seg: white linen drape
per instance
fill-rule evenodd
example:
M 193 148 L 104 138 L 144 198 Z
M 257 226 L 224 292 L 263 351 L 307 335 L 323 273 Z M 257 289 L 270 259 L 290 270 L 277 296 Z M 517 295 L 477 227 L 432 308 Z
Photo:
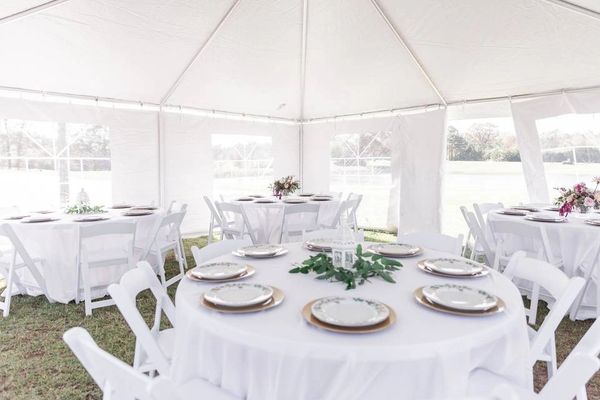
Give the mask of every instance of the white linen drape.
M 600 91 L 597 90 L 548 96 L 527 100 L 513 101 L 511 105 L 514 123 L 525 177 L 531 202 L 549 202 L 548 186 L 546 179 L 536 121 L 547 118 L 573 113 L 595 113 L 600 112 Z
M 400 160 L 400 206 L 398 228 L 401 233 L 420 230 L 439 231 L 441 226 L 441 217 L 443 174 L 443 168 L 445 156 L 445 146 L 446 110 L 442 109 L 429 112 L 399 116 L 398 133 L 398 147 L 395 153 Z

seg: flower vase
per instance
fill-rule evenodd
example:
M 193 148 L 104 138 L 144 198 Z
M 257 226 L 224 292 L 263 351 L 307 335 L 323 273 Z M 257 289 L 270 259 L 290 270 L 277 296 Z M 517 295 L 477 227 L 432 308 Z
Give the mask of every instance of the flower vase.
M 589 207 L 583 205 L 579 205 L 577 209 L 580 214 L 587 214 L 589 210 Z

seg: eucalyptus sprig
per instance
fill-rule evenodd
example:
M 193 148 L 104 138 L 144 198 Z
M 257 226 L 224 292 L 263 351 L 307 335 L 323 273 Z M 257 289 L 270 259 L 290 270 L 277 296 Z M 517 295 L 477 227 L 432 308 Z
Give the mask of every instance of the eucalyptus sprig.
M 91 206 L 86 203 L 77 203 L 76 205 L 70 206 L 65 209 L 65 214 L 94 214 L 103 213 L 107 212 L 103 209 L 103 206 Z
M 362 285 L 372 277 L 379 277 L 390 283 L 396 283 L 392 276 L 393 271 L 398 270 L 403 266 L 399 261 L 386 258 L 378 254 L 367 252 L 363 252 L 362 246 L 359 244 L 356 249 L 356 260 L 351 269 L 340 267 L 335 267 L 331 257 L 324 253 L 320 253 L 305 260 L 290 270 L 289 273 L 298 273 L 307 274 L 312 271 L 317 274 L 316 279 L 335 281 L 339 281 L 346 284 L 346 290 L 355 289 L 358 285 Z

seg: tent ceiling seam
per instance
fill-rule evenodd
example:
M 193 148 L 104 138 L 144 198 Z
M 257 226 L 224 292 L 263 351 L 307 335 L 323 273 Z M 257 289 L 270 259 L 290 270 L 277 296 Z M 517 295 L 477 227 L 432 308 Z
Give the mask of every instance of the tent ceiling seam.
M 540 0 L 547 3 L 552 4 L 567 10 L 583 15 L 599 20 L 600 20 L 600 13 L 591 9 L 584 7 L 566 0 Z
M 167 92 L 162 98 L 160 102 L 160 106 L 164 105 L 178 87 L 186 74 L 200 57 L 203 52 L 214 38 L 218 32 L 239 4 L 240 4 L 241 0 L 236 0 L 228 10 L 207 38 L 194 54 L 194 55 L 185 67 L 178 76 Z
M 408 44 L 399 31 L 393 24 L 384 11 L 380 6 L 377 0 L 371 0 L 372 4 L 377 11 L 388 27 L 392 32 L 398 41 L 402 46 L 408 53 L 411 59 L 425 79 L 444 105 L 448 104 L 445 99 L 425 68 L 412 49 Z
M 303 0 L 302 28 L 301 49 L 301 73 L 300 96 L 300 120 L 304 120 L 304 111 L 306 80 L 306 54 L 307 44 L 308 10 L 308 0 Z
M 4 17 L 0 18 L 0 25 L 6 23 L 18 20 L 28 16 L 34 15 L 45 10 L 55 7 L 71 0 L 53 0 L 38 5 L 34 7 L 20 11 Z

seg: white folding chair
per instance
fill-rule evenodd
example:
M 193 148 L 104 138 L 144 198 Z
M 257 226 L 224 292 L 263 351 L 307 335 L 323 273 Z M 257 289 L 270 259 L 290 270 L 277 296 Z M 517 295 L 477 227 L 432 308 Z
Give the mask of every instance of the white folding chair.
M 124 274 L 119 284 L 112 284 L 108 289 L 119 310 L 136 337 L 134 361 L 133 367 L 141 372 L 157 371 L 162 375 L 168 375 L 170 371 L 170 365 L 175 339 L 175 307 L 161 283 L 157 278 L 152 268 L 146 261 L 138 262 L 138 267 Z M 149 288 L 156 302 L 153 325 L 149 328 L 136 306 L 136 298 L 139 293 Z M 160 331 L 160 325 L 162 313 L 163 311 L 173 327 Z
M 228 239 L 242 239 L 246 234 L 250 237 L 253 243 L 257 243 L 255 232 L 251 227 L 249 223 L 248 218 L 244 209 L 241 205 L 237 204 L 221 202 L 215 202 L 216 208 L 222 220 L 221 229 L 223 237 L 224 236 Z
M 102 391 L 104 399 L 116 399 L 123 400 L 127 399 L 148 400 L 153 399 L 147 391 L 152 379 L 138 371 L 99 347 L 88 332 L 83 327 L 74 327 L 64 333 L 63 338 L 69 347 Z
M 280 231 L 279 244 L 285 239 L 286 243 L 291 237 L 300 237 L 302 240 L 302 235 L 306 232 L 313 231 L 319 229 L 318 221 L 320 206 L 317 204 L 306 203 L 304 204 L 299 204 L 286 206 L 283 211 L 283 216 Z
M 356 220 L 356 210 L 362 199 L 362 195 L 360 198 L 356 198 L 348 200 L 341 201 L 335 215 L 330 224 L 322 224 L 320 228 L 332 229 L 336 229 L 341 225 L 344 220 L 348 222 L 351 228 L 356 231 L 358 228 L 355 222 Z
M 565 315 L 584 286 L 584 279 L 580 277 L 570 278 L 556 267 L 548 262 L 526 257 L 526 252 L 517 252 L 511 258 L 504 272 L 505 276 L 514 281 L 516 279 L 530 281 L 534 286 L 535 299 L 532 295 L 531 307 L 525 311 L 529 322 L 535 324 L 540 287 L 554 300 L 552 307 L 537 331 L 528 326 L 530 342 L 530 353 L 529 357 L 532 368 L 536 361 L 543 361 L 547 362 L 548 376 L 552 376 L 556 371 L 557 367 L 555 343 L 555 331 Z
M 500 202 L 496 203 L 473 203 L 473 208 L 478 222 L 483 231 L 485 232 L 487 228 L 487 214 L 492 211 L 505 208 L 504 207 L 503 203 Z
M 221 229 L 223 223 L 220 215 L 212 201 L 206 194 L 203 198 L 209 209 L 211 215 L 210 216 L 208 235 L 208 241 L 209 245 L 213 240 L 213 237 L 215 228 Z M 223 234 L 222 229 L 220 233 L 221 235 L 221 239 L 223 239 Z
M 180 228 L 186 213 L 186 211 L 168 214 L 157 220 L 153 230 L 152 238 L 147 244 L 146 248 L 142 250 L 140 260 L 145 260 L 154 259 L 156 263 L 163 286 L 167 287 L 179 281 L 184 275 L 187 264 L 183 243 L 181 237 Z M 169 251 L 173 251 L 179 267 L 179 273 L 167 280 L 164 267 L 166 256 Z
M 0 238 L 8 240 L 10 247 L 6 253 L 0 252 L 0 274 L 6 278 L 6 287 L 3 293 L 0 297 L 4 296 L 4 301 L 0 302 L 0 308 L 3 312 L 3 317 L 8 317 L 13 293 L 19 293 L 23 294 L 27 293 L 27 287 L 40 291 L 45 295 L 49 302 L 54 302 L 48 294 L 43 276 L 36 264 L 43 265 L 44 261 L 40 258 L 32 258 L 12 228 L 9 224 L 0 224 Z M 30 274 L 34 284 L 29 284 L 22 281 L 16 271 L 21 269 L 26 269 Z
M 575 273 L 580 273 L 585 281 L 584 288 L 576 300 L 570 312 L 570 319 L 574 321 L 576 319 L 578 312 L 582 306 L 584 298 L 591 284 L 595 287 L 596 293 L 595 292 L 596 319 L 600 318 L 600 281 L 597 275 L 598 266 L 600 263 L 600 239 L 595 242 L 596 250 L 592 263 L 590 265 L 584 264 L 578 265 L 575 270 Z
M 196 265 L 200 265 L 214 258 L 231 253 L 233 251 L 241 247 L 248 246 L 252 244 L 251 240 L 247 238 L 242 239 L 234 239 L 211 243 L 199 249 L 197 246 L 192 246 L 191 251 Z
M 462 254 L 463 238 L 462 234 L 455 237 L 435 232 L 412 232 L 414 233 L 403 234 L 399 234 L 397 238 L 397 243 L 406 243 L 420 246 L 428 249 L 448 253 L 459 256 Z
M 154 400 L 234 400 L 239 398 L 232 395 L 220 388 L 202 379 L 195 379 L 176 385 L 167 377 L 161 376 L 152 380 L 148 388 L 148 391 Z
M 76 303 L 80 302 L 82 291 L 85 305 L 85 316 L 91 316 L 93 309 L 109 306 L 115 303 L 110 299 L 93 301 L 93 291 L 103 291 L 113 282 L 93 282 L 92 271 L 96 271 L 100 268 L 124 268 L 128 270 L 135 267 L 134 248 L 136 228 L 136 222 L 125 222 L 110 221 L 79 226 L 77 266 L 76 293 L 75 298 Z
M 499 375 L 490 372 L 484 369 L 477 369 L 471 373 L 468 392 L 470 396 L 479 396 L 470 398 L 477 399 L 504 400 L 572 400 L 582 386 L 591 379 L 600 367 L 600 361 L 596 356 L 580 353 L 571 353 L 562 364 L 555 375 L 549 379 L 546 384 L 538 394 L 515 385 Z M 580 399 L 578 394 L 577 400 L 585 399 L 585 397 Z
M 187 211 L 187 209 L 188 205 L 186 203 L 182 203 L 176 200 L 173 200 L 170 204 L 167 210 L 167 214 L 168 214 Z
M 303 235 L 303 241 L 314 239 L 335 239 L 340 235 L 340 231 L 336 229 L 321 229 L 315 231 L 305 232 Z M 354 240 L 357 242 L 364 242 L 364 230 L 360 230 L 354 233 Z
M 596 320 L 558 369 L 555 375 L 547 382 L 538 395 L 515 386 L 503 378 L 484 369 L 478 369 L 471 374 L 469 393 L 474 394 L 484 394 L 492 387 L 496 388 L 495 392 L 499 392 L 499 388 L 513 389 L 515 396 L 510 398 L 517 400 L 532 398 L 546 400 L 571 400 L 576 396 L 577 400 L 587 400 L 587 395 L 585 385 L 600 368 L 600 361 L 598 357 L 600 350 L 600 321 Z
M 352 220 L 353 227 L 355 230 L 358 229 L 357 215 L 357 211 L 362 201 L 363 197 L 363 195 L 350 192 L 347 198 L 347 200 L 355 201 L 354 202 L 352 212 L 351 211 L 350 217 Z
M 558 260 L 554 259 L 545 227 L 541 224 L 529 225 L 531 224 L 525 224 L 520 221 L 488 221 L 488 225 L 495 243 L 496 247 L 494 252 L 495 256 L 493 264 L 493 269 L 500 270 L 509 261 L 513 253 L 517 251 L 525 251 L 528 257 L 539 259 L 560 267 L 562 263 Z M 518 249 L 507 249 L 507 243 L 509 240 L 512 245 L 518 244 Z
M 494 253 L 486 237 L 485 232 L 480 226 L 474 213 L 469 211 L 464 206 L 460 206 L 460 210 L 469 229 L 468 231 L 467 238 L 463 252 L 463 257 L 469 249 L 470 251 L 470 259 L 477 260 L 481 257 L 485 257 L 488 265 L 492 265 L 495 259 Z M 471 237 L 473 240 L 472 245 L 470 241 Z

